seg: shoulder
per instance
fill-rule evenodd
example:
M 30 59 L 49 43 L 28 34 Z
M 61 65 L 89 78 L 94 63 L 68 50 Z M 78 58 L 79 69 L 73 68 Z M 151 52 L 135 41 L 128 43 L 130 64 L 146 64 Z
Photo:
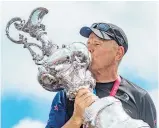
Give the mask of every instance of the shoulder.
M 68 117 L 67 116 L 65 108 L 66 105 L 65 100 L 66 100 L 65 97 L 66 99 L 65 91 L 61 90 L 63 91 L 59 91 L 55 96 L 52 103 L 51 108 L 49 115 L 49 119 L 47 123 L 46 128 L 61 128 L 65 123 Z
M 131 97 L 132 97 L 134 101 L 136 106 L 137 106 L 139 114 L 139 118 L 143 120 L 143 121 L 148 123 L 152 128 L 156 126 L 156 110 L 153 100 L 152 101 L 151 97 L 147 91 L 135 84 L 124 78 L 122 78 L 121 86 L 123 90 L 124 90 L 128 93 L 129 93 Z
M 121 78 L 121 83 L 119 89 L 125 93 L 127 93 L 129 96 L 138 107 L 139 104 L 140 106 L 143 99 L 148 99 L 146 98 L 150 99 L 150 97 L 147 91 L 140 87 L 134 83 L 122 77 Z
M 66 95 L 65 91 L 64 90 L 60 90 L 62 91 L 57 92 L 53 100 L 52 105 L 53 107 L 56 103 L 57 104 L 65 105 Z
M 148 92 L 139 86 L 125 78 L 121 77 L 121 89 L 125 89 L 125 91 L 129 91 L 129 92 L 134 94 L 135 95 L 141 96 L 142 97 L 146 95 L 147 93 L 148 95 Z

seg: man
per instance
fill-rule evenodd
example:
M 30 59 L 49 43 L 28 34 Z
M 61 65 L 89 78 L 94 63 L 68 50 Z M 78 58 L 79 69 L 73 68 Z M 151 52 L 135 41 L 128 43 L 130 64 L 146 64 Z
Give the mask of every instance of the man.
M 126 36 L 122 29 L 115 25 L 107 23 L 95 23 L 90 27 L 85 27 L 81 28 L 80 33 L 84 37 L 88 38 L 87 45 L 90 52 L 92 56 L 92 62 L 89 68 L 93 75 L 96 80 L 96 85 L 94 94 L 87 89 L 80 89 L 77 94 L 75 101 L 70 101 L 67 99 L 64 91 L 57 93 L 53 101 L 52 106 L 49 117 L 48 123 L 46 128 L 78 128 L 82 127 L 83 120 L 82 117 L 85 108 L 90 106 L 95 100 L 96 94 L 100 98 L 104 97 L 109 96 L 113 88 L 114 84 L 118 77 L 118 67 L 124 55 L 128 49 L 128 41 Z M 135 119 L 140 119 L 148 123 L 151 128 L 156 128 L 156 110 L 154 104 L 152 100 L 147 92 L 131 82 L 120 76 L 121 80 L 120 85 L 115 95 L 115 97 L 119 99 L 122 103 L 124 109 L 128 115 Z

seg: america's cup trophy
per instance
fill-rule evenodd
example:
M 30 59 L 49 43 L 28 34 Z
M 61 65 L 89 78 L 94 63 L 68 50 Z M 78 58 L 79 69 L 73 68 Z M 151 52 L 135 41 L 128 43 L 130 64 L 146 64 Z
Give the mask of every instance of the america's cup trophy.
M 86 45 L 84 43 L 78 42 L 71 43 L 70 45 L 64 45 L 60 48 L 57 44 L 52 43 L 52 42 L 48 37 L 45 31 L 45 26 L 41 23 L 43 18 L 48 12 L 47 8 L 40 7 L 33 10 L 27 22 L 18 17 L 13 18 L 7 23 L 6 30 L 6 35 L 11 41 L 15 43 L 24 45 L 24 48 L 27 48 L 30 52 L 36 65 L 38 65 L 38 80 L 40 84 L 45 90 L 56 92 L 61 90 L 65 90 L 67 96 L 70 100 L 74 100 L 77 93 L 80 88 L 89 88 L 93 92 L 94 87 L 95 89 L 96 82 L 88 68 L 91 63 L 91 55 L 87 49 Z M 140 128 L 144 127 L 150 128 L 149 125 L 141 120 L 136 120 L 131 118 L 124 110 L 120 101 L 112 96 L 106 97 L 101 99 L 97 98 L 95 102 L 92 105 L 85 109 L 85 112 L 83 116 L 84 122 L 83 127 L 102 128 Z M 24 32 L 24 34 L 27 34 L 41 42 L 41 45 L 34 43 L 29 43 L 27 38 L 23 35 L 19 33 L 19 39 L 15 40 L 14 38 L 10 36 L 9 29 L 12 23 L 16 29 L 16 30 Z M 32 47 L 40 48 L 41 54 L 35 52 Z

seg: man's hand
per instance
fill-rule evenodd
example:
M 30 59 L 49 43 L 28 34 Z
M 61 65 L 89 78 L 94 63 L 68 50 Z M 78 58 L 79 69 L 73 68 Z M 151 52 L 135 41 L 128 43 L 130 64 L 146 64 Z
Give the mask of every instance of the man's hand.
M 80 124 L 84 123 L 83 122 L 83 115 L 86 107 L 89 107 L 97 98 L 98 97 L 91 92 L 89 91 L 91 90 L 84 88 L 86 89 L 80 89 L 77 94 L 75 100 L 74 106 L 74 110 L 72 118 L 74 121 Z
M 80 89 L 77 94 L 75 99 L 74 108 L 73 116 L 70 119 L 62 128 L 80 128 L 81 124 L 82 126 L 83 120 L 83 116 L 85 109 L 86 108 L 90 106 L 97 98 L 97 96 L 96 96 L 87 89 L 86 88 L 84 89 Z

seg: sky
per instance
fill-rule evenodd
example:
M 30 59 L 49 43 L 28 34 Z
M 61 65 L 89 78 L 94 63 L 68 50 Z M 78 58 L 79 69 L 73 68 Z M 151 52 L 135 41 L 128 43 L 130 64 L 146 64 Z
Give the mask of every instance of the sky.
M 49 38 L 60 46 L 63 44 L 69 44 L 77 41 L 86 43 L 87 39 L 79 35 L 79 31 L 81 27 L 90 25 L 95 22 L 103 22 L 112 23 L 122 28 L 125 32 L 128 38 L 129 48 L 120 65 L 119 70 L 119 74 L 141 87 L 149 92 L 157 108 L 158 104 L 158 41 L 157 37 L 158 33 L 157 29 L 158 25 L 158 21 L 157 17 L 158 15 L 156 2 L 125 2 L 127 1 L 119 2 L 110 2 L 106 1 L 100 2 L 38 2 L 22 2 L 18 1 L 16 2 L 2 2 L 1 12 L 2 18 L 0 22 L 1 36 L 1 67 L 2 71 L 1 82 L 1 113 L 2 117 L 1 122 L 3 128 L 44 128 L 48 119 L 48 116 L 53 98 L 56 93 L 44 90 L 37 81 L 37 75 L 38 71 L 37 66 L 32 60 L 32 58 L 28 50 L 23 48 L 23 45 L 13 43 L 5 36 L 5 28 L 8 21 L 14 17 L 19 17 L 25 20 L 27 20 L 32 10 L 38 7 L 44 7 L 48 9 L 49 13 L 45 15 L 42 23 L 46 25 L 46 29 Z M 19 34 L 14 28 L 11 32 L 15 36 Z M 35 41 L 33 38 L 31 41 Z

